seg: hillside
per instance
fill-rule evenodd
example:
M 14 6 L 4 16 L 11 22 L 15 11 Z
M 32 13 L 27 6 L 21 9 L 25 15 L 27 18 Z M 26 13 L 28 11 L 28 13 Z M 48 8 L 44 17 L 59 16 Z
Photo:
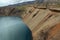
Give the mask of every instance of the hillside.
M 28 10 L 27 14 L 25 14 L 23 21 L 24 19 L 24 21 L 28 26 L 31 30 L 33 35 L 33 40 L 53 40 L 57 39 L 60 40 L 60 35 L 59 37 L 60 33 L 60 10 L 59 12 L 60 8 L 59 10 L 57 9 L 53 9 L 49 10 L 51 9 L 47 9 L 41 8 L 43 9 L 36 7 L 38 8 L 36 8 L 32 6 L 33 7 L 28 7 L 27 12 Z
M 7 6 L 9 7 L 1 7 L 0 10 L 0 16 L 20 16 L 24 13 L 27 6 L 19 6 L 13 7 Z

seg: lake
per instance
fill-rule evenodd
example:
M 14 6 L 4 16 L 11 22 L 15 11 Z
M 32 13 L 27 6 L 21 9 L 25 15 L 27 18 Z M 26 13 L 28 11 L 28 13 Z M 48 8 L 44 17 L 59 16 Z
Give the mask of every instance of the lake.
M 0 40 L 32 40 L 32 34 L 30 30 L 27 26 L 22 20 L 20 17 L 12 16 L 1 16 L 0 19 Z

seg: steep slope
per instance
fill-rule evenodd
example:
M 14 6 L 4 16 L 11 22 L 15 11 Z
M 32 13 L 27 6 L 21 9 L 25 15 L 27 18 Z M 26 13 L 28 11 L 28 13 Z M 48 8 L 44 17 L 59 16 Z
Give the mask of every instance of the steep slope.
M 33 35 L 33 40 L 53 40 L 53 38 L 49 39 L 50 38 L 50 36 L 52 37 L 56 37 L 54 39 L 56 38 L 56 39 L 59 39 L 59 38 L 57 38 L 57 37 L 59 37 L 57 34 L 59 34 L 58 31 L 60 32 L 60 28 L 58 29 L 58 27 L 60 27 L 60 26 L 54 26 L 60 23 L 60 12 L 57 12 L 58 10 L 57 11 L 53 11 L 49 9 L 39 9 L 39 8 L 35 8 L 35 10 L 26 19 L 24 18 L 24 21 L 29 27 L 31 30 Z M 52 31 L 55 31 L 55 34 L 54 35 Z M 56 30 L 59 30 L 56 32 Z M 50 33 L 51 35 L 49 35 Z M 56 36 L 53 36 L 56 35 Z M 57 29 L 55 30 L 55 29 Z M 28 9 L 27 10 L 28 10 Z M 55 10 L 55 9 L 54 9 Z M 28 14 L 29 14 L 29 13 Z M 55 27 L 56 27 L 56 28 Z
M 0 16 L 18 16 L 23 18 L 22 14 L 26 13 L 25 12 L 25 8 L 28 6 L 21 6 L 13 7 L 7 6 L 9 7 L 1 7 L 0 10 Z

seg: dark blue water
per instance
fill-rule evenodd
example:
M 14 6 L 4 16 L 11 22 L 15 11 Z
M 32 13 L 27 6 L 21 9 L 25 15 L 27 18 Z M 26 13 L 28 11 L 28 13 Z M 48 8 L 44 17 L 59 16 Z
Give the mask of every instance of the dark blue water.
M 32 40 L 32 35 L 30 30 L 24 23 L 20 17 L 11 17 L 7 16 L 5 17 L 0 17 L 0 40 Z

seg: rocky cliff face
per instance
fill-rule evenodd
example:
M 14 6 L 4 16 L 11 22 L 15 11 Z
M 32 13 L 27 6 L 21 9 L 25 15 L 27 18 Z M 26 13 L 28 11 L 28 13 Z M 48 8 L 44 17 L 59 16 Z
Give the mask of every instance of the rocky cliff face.
M 60 40 L 60 28 L 59 27 L 60 27 L 59 23 L 60 23 L 60 12 L 58 12 L 60 10 L 54 9 L 53 10 L 52 9 L 50 10 L 50 9 L 44 9 L 44 8 L 41 9 L 41 8 L 38 8 L 38 7 L 35 8 L 34 6 L 33 8 L 32 7 L 29 7 L 29 9 L 26 10 L 29 10 L 28 13 L 25 15 L 24 19 L 23 19 L 24 21 L 27 24 L 27 26 L 29 26 L 30 29 L 31 29 L 33 36 L 33 40 Z M 31 8 L 32 8 L 33 11 L 32 12 L 30 12 L 31 11 Z M 54 10 L 56 10 L 54 11 Z M 30 10 L 29 9 L 30 9 Z
M 3 7 L 1 8 L 0 9 L 0 16 L 20 16 L 25 12 L 23 10 L 19 9 L 18 9 L 15 7 Z

